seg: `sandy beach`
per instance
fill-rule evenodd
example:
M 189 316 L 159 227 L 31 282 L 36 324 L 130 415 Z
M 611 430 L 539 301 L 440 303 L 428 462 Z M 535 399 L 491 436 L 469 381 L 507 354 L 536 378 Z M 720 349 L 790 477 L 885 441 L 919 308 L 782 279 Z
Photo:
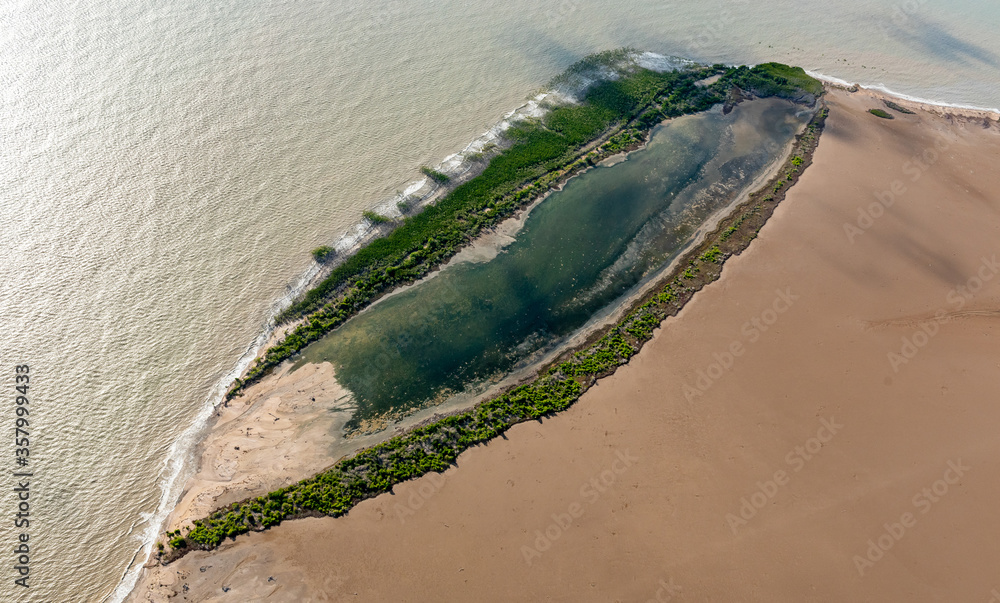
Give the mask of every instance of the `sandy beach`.
M 727 261 L 721 279 L 698 293 L 679 315 L 666 321 L 636 358 L 584 395 L 571 409 L 543 422 L 516 425 L 504 438 L 466 452 L 450 471 L 402 484 L 393 493 L 360 503 L 346 517 L 299 519 L 149 571 L 132 600 L 233 601 L 681 601 L 989 601 L 1000 588 L 995 502 L 1000 494 L 997 318 L 1000 313 L 1000 131 L 995 116 L 899 103 L 917 112 L 885 121 L 866 112 L 884 106 L 876 92 L 831 90 L 828 125 L 812 164 L 746 252 Z M 266 406 L 278 420 L 229 408 L 221 420 L 233 425 L 224 445 L 206 441 L 201 480 L 223 482 L 236 457 L 247 466 L 288 463 L 295 473 L 323 469 L 323 434 L 339 395 L 324 391 L 313 408 L 283 408 L 279 399 Z M 276 434 L 283 413 L 316 413 L 315 431 Z M 323 366 L 289 384 L 289 391 L 320 391 Z M 230 502 L 207 493 L 181 503 L 188 512 Z M 253 448 L 258 432 L 280 448 Z M 232 443 L 232 434 L 250 427 L 246 443 Z
M 330 363 L 322 363 L 291 372 L 289 363 L 244 394 L 218 409 L 209 434 L 198 448 L 198 471 L 187 483 L 183 496 L 168 521 L 168 530 L 180 528 L 216 509 L 250 496 L 260 495 L 321 471 L 334 462 L 335 447 L 341 439 L 338 435 L 350 415 L 350 393 L 337 386 Z

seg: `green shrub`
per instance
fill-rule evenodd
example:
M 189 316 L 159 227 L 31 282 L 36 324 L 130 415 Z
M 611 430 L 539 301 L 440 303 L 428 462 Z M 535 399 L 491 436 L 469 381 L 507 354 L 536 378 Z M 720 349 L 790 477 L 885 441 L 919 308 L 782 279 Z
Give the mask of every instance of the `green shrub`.
M 806 93 L 817 96 L 823 93 L 823 86 L 821 82 L 810 76 L 801 68 L 772 62 L 763 64 L 750 68 L 743 66 L 728 70 L 712 87 L 726 90 L 735 85 L 739 88 L 759 96 L 777 96 L 785 98 L 794 98 Z
M 313 257 L 317 262 L 322 263 L 332 258 L 335 252 L 334 248 L 327 246 L 320 246 L 311 252 Z
M 870 109 L 869 112 L 871 114 L 884 119 L 895 119 L 892 115 L 881 109 Z
M 425 166 L 420 168 L 421 172 L 436 182 L 440 184 L 444 184 L 450 181 L 450 177 L 444 173 L 440 172 Z
M 720 259 L 723 254 L 721 250 L 718 245 L 714 245 L 707 251 L 701 255 L 699 259 L 705 262 L 712 263 L 716 262 Z
M 363 217 L 370 222 L 377 225 L 387 223 L 391 221 L 388 217 L 382 215 L 370 210 L 363 211 Z
M 883 101 L 886 106 L 891 109 L 900 113 L 907 114 L 915 114 L 914 112 L 892 101 L 885 99 Z

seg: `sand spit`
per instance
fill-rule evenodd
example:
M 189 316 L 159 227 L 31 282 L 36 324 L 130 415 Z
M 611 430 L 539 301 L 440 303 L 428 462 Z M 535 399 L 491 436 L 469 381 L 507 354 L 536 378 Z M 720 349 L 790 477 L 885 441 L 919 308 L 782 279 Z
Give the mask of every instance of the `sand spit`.
M 395 492 L 361 503 L 344 518 L 301 519 L 227 544 L 212 553 L 196 552 L 157 572 L 153 584 L 134 593 L 135 600 L 240 601 L 330 601 L 553 600 L 578 601 L 716 600 L 783 601 L 989 600 L 998 587 L 1000 524 L 993 518 L 1000 485 L 997 318 L 1000 301 L 1000 170 L 1000 128 L 919 111 L 890 121 L 866 114 L 875 105 L 868 95 L 831 92 L 831 114 L 814 162 L 747 251 L 727 262 L 721 279 L 702 290 L 631 362 L 589 392 L 569 410 L 543 423 L 518 424 L 502 439 L 462 454 L 455 469 L 400 485 Z M 937 317 L 939 310 L 962 318 Z
M 174 530 L 221 507 L 248 497 L 263 494 L 320 472 L 333 463 L 332 455 L 344 423 L 349 420 L 352 407 L 349 392 L 337 386 L 331 363 L 310 364 L 295 372 L 289 372 L 291 364 L 287 363 L 277 371 L 218 409 L 209 434 L 198 448 L 198 473 L 189 480 L 181 500 L 168 520 L 167 529 Z

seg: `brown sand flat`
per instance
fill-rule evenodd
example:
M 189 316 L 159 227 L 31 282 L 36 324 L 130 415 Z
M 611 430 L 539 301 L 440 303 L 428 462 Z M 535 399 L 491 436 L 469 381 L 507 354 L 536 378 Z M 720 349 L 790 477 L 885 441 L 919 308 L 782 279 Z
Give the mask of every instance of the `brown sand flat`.
M 867 95 L 834 91 L 830 96 L 831 114 L 814 162 L 746 253 L 727 262 L 721 279 L 703 290 L 625 367 L 601 382 L 568 411 L 543 422 L 517 425 L 504 438 L 462 454 L 457 468 L 398 486 L 395 493 L 361 503 L 345 517 L 291 521 L 264 533 L 239 538 L 214 553 L 194 553 L 154 574 L 135 599 L 216 601 L 991 601 L 1000 591 L 1000 340 L 1000 183 L 1000 128 L 980 119 L 923 113 L 882 120 L 864 112 L 879 106 Z M 897 183 L 889 208 L 870 206 Z

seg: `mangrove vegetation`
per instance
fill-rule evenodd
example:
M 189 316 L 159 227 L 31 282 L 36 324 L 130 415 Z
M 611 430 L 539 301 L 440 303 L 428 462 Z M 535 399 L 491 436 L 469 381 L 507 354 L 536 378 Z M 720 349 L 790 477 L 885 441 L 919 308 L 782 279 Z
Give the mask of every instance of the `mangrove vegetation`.
M 421 172 L 435 182 L 439 184 L 445 184 L 450 181 L 450 177 L 447 175 L 441 172 L 425 166 L 421 168 Z

